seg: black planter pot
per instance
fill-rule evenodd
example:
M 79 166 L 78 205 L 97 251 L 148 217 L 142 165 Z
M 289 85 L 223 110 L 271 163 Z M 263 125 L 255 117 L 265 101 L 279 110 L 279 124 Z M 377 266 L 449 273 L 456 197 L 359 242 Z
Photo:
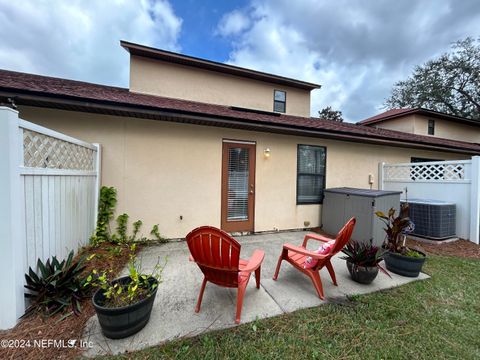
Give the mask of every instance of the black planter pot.
M 386 265 L 386 269 L 400 275 L 410 277 L 418 277 L 426 258 L 425 254 L 419 251 L 418 252 L 424 256 L 420 258 L 411 257 L 388 251 L 384 256 L 384 260 Z
M 378 267 L 369 267 L 359 266 L 347 260 L 346 262 L 348 270 L 353 280 L 359 283 L 366 284 L 370 284 L 377 276 L 379 271 Z
M 146 298 L 134 304 L 119 308 L 108 308 L 103 306 L 105 297 L 102 289 L 97 290 L 92 299 L 93 304 L 95 309 L 104 335 L 109 338 L 116 339 L 124 338 L 132 335 L 138 332 L 148 323 L 158 287 L 156 287 L 148 298 Z M 130 281 L 130 277 L 126 276 L 113 281 L 113 283 L 118 282 L 122 284 L 126 284 Z M 152 285 L 159 282 L 151 276 L 148 280 Z

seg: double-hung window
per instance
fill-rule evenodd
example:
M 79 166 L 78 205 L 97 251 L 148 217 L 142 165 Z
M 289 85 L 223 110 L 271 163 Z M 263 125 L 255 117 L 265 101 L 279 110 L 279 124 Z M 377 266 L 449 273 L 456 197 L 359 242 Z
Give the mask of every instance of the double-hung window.
M 274 111 L 277 112 L 285 113 L 286 111 L 286 92 L 284 91 L 278 90 L 274 90 Z
M 297 204 L 320 204 L 323 200 L 323 191 L 325 187 L 326 165 L 326 148 L 324 147 L 307 145 L 298 145 L 297 154 Z
M 435 135 L 435 121 L 431 119 L 429 119 L 428 122 L 428 135 Z

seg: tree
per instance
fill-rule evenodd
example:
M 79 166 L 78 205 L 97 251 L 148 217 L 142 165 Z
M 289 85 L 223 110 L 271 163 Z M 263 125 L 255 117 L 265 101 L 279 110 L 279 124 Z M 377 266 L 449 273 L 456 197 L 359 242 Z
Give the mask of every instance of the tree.
M 343 122 L 342 112 L 337 110 L 333 110 L 331 106 L 328 106 L 319 111 L 319 117 L 322 119 L 334 121 L 339 122 Z
M 468 36 L 466 39 L 455 42 L 452 46 L 450 52 L 445 53 L 438 58 L 431 60 L 420 66 L 416 66 L 412 74 L 408 79 L 396 83 L 393 88 L 391 96 L 385 102 L 386 108 L 421 107 L 458 116 L 480 120 L 480 38 L 476 40 Z

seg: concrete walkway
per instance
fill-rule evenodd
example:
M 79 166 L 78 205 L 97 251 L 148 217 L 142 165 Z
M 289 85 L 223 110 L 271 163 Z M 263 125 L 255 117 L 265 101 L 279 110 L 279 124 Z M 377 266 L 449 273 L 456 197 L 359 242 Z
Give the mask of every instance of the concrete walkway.
M 87 324 L 84 340 L 92 341 L 93 347 L 83 355 L 90 356 L 106 354 L 116 354 L 161 344 L 179 337 L 191 337 L 207 331 L 235 326 L 234 319 L 236 308 L 236 289 L 225 289 L 208 283 L 205 292 L 200 313 L 195 313 L 194 308 L 203 276 L 196 264 L 188 262 L 189 252 L 185 242 L 176 242 L 158 246 L 145 248 L 139 255 L 144 269 L 149 270 L 156 264 L 158 259 L 162 262 L 167 255 L 168 261 L 163 273 L 163 282 L 159 287 L 149 323 L 137 334 L 128 338 L 119 340 L 110 340 L 103 336 L 96 316 L 92 317 Z M 253 276 L 249 283 L 245 297 L 241 319 L 244 324 L 253 321 L 257 318 L 266 318 L 301 309 L 320 305 L 332 300 L 340 300 L 351 295 L 368 293 L 398 286 L 415 280 L 429 278 L 424 273 L 417 279 L 408 278 L 393 274 L 391 279 L 381 272 L 371 285 L 361 285 L 351 280 L 344 260 L 339 259 L 339 254 L 332 261 L 337 277 L 338 287 L 333 285 L 326 269 L 320 272 L 327 301 L 320 301 L 310 280 L 286 262 L 283 262 L 277 282 L 272 280 L 275 268 L 283 243 L 301 245 L 305 232 L 298 231 L 237 237 L 242 246 L 241 258 L 249 258 L 255 249 L 263 249 L 266 255 L 262 266 L 261 287 L 257 291 Z M 319 243 L 315 241 L 310 241 L 309 248 L 315 249 Z

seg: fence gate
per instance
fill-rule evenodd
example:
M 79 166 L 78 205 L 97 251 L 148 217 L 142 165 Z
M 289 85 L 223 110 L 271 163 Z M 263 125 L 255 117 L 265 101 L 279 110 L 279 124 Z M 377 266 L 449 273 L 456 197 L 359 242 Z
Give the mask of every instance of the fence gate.
M 37 259 L 44 261 L 55 254 L 61 261 L 71 250 L 75 250 L 88 243 L 88 239 L 94 229 L 95 223 L 100 182 L 100 146 L 82 141 L 20 119 L 16 111 L 0 107 L 0 233 L 1 237 L 0 250 L 0 267 L 2 274 L 8 274 L 0 284 L 0 308 L 8 310 L 0 313 L 0 330 L 13 326 L 24 311 L 24 273 L 31 267 L 36 269 Z

